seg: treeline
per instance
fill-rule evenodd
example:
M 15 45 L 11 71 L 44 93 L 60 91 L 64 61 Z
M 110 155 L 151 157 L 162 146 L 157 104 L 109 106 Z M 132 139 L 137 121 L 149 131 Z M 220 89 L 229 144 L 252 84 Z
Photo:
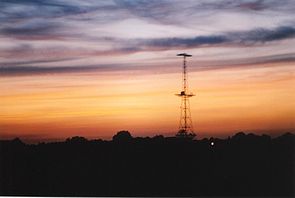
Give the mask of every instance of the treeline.
M 0 141 L 0 195 L 53 196 L 279 196 L 294 196 L 295 176 L 295 138 L 294 134 L 288 133 L 276 138 L 265 135 L 246 134 L 242 132 L 226 139 L 210 138 L 211 139 L 194 140 L 157 136 L 150 138 L 132 137 L 128 131 L 121 131 L 114 136 L 112 141 L 96 140 L 88 140 L 82 137 L 72 137 L 63 142 L 41 143 L 34 145 L 25 144 L 19 139 Z

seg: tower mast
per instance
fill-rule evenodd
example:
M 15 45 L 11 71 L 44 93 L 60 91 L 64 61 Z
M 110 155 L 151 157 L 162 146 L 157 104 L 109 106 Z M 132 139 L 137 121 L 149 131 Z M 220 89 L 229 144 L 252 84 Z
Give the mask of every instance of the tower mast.
M 176 133 L 176 137 L 193 139 L 195 137 L 195 133 L 193 132 L 193 128 L 190 110 L 190 107 L 189 98 L 194 96 L 194 94 L 190 93 L 188 93 L 187 71 L 186 58 L 193 56 L 185 53 L 180 53 L 182 54 L 177 54 L 177 56 L 182 56 L 183 58 L 183 63 L 182 82 L 182 90 L 179 94 L 175 94 L 180 97 L 181 97 L 181 104 L 180 109 L 181 109 L 179 126 L 179 130 L 177 134 Z

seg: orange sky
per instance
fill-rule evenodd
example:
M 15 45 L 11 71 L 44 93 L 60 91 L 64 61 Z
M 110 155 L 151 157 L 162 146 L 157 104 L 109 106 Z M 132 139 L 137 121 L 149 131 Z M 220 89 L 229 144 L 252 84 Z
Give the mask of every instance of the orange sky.
M 11 137 L 18 136 L 29 139 L 63 139 L 70 136 L 79 135 L 91 138 L 109 138 L 119 130 L 130 130 L 134 136 L 141 136 L 161 134 L 170 135 L 177 131 L 178 126 L 180 98 L 173 95 L 180 90 L 181 82 L 181 73 L 155 74 L 135 72 L 105 73 L 83 73 L 17 77 L 1 78 L 0 83 L 1 96 L 0 129 L 2 137 Z M 273 133 L 278 132 L 285 132 L 295 128 L 294 120 L 295 116 L 294 80 L 292 64 L 280 64 L 261 67 L 237 68 L 192 72 L 189 75 L 190 90 L 196 93 L 196 97 L 191 98 L 191 110 L 195 132 L 201 137 L 231 135 L 237 131 Z

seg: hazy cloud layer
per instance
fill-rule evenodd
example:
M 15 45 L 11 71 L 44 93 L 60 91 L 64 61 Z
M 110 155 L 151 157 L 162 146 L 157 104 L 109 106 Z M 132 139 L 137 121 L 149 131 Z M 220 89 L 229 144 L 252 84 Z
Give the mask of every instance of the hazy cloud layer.
M 153 64 L 163 65 L 163 57 L 168 53 L 175 54 L 175 50 L 188 50 L 199 54 L 203 48 L 209 48 L 205 54 L 215 60 L 219 59 L 215 55 L 222 49 L 227 48 L 230 56 L 237 56 L 236 60 L 230 58 L 219 61 L 219 65 L 229 62 L 239 65 L 255 63 L 256 57 L 275 57 L 285 54 L 283 59 L 274 58 L 270 61 L 294 61 L 295 14 L 294 15 L 295 3 L 291 0 L 280 1 L 270 0 L 266 1 L 256 0 L 223 0 L 219 1 L 203 0 L 198 1 L 190 0 L 179 1 L 175 0 L 116 0 L 112 1 L 80 0 L 53 0 L 49 1 L 37 0 L 1 0 L 0 5 L 0 71 L 2 76 L 23 75 L 55 73 L 64 73 L 90 71 L 101 69 L 100 65 L 105 65 L 112 70 L 125 68 L 125 64 L 142 66 L 136 58 L 143 60 L 154 60 Z M 252 56 L 246 56 L 243 50 L 235 50 L 246 47 L 258 53 Z M 259 47 L 264 50 L 256 49 Z
M 115 64 L 103 65 L 89 65 L 67 66 L 52 66 L 47 67 L 33 66 L 28 63 L 23 66 L 15 64 L 8 64 L 10 65 L 0 67 L 0 76 L 6 77 L 13 76 L 21 76 L 40 75 L 74 73 L 102 72 L 123 71 L 142 71 L 143 74 L 148 73 L 156 70 L 158 74 L 163 68 L 165 73 L 169 73 L 178 72 L 178 65 L 165 65 L 151 64 L 147 65 L 144 63 L 135 63 L 140 67 L 134 67 L 134 65 Z M 195 61 L 190 64 L 190 71 L 200 71 L 226 68 L 249 67 L 262 64 L 264 65 L 280 63 L 295 63 L 295 53 L 292 54 L 283 54 L 272 56 L 254 57 L 250 59 L 237 59 L 222 61 L 223 62 L 207 60 L 203 61 Z
M 263 29 L 261 28 L 248 31 L 229 32 L 218 35 L 208 35 L 185 38 L 178 37 L 168 38 L 144 39 L 129 39 L 129 40 L 110 38 L 103 38 L 99 39 L 109 42 L 117 47 L 105 50 L 93 49 L 87 49 L 87 47 L 81 47 L 77 48 L 65 46 L 56 46 L 56 48 L 51 47 L 51 48 L 45 46 L 40 48 L 35 48 L 30 45 L 21 45 L 8 49 L 0 50 L 0 54 L 4 57 L 23 56 L 28 56 L 31 54 L 36 55 L 43 58 L 48 57 L 62 55 L 66 58 L 74 59 L 80 56 L 99 56 L 112 55 L 127 54 L 145 51 L 180 49 L 187 49 L 203 47 L 220 47 L 241 46 L 239 47 L 248 46 L 252 46 L 257 47 L 257 45 L 262 45 L 268 42 L 279 41 L 281 40 L 294 38 L 295 34 L 295 28 L 288 26 L 284 26 L 273 29 Z M 13 34 L 20 35 L 15 28 L 10 30 L 5 30 Z M 52 27 L 49 26 L 43 30 L 34 34 L 42 33 Z M 24 32 L 30 33 L 33 29 L 26 29 Z

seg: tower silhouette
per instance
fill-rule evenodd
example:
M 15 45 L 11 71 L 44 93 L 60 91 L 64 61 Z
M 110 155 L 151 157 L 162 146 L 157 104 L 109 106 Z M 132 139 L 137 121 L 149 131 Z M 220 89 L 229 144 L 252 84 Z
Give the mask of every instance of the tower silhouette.
M 176 137 L 183 138 L 187 138 L 192 139 L 196 136 L 194 132 L 193 131 L 193 126 L 191 117 L 190 106 L 189 98 L 194 96 L 194 94 L 190 93 L 188 93 L 188 78 L 187 71 L 186 58 L 193 56 L 185 53 L 180 53 L 182 54 L 177 54 L 177 56 L 182 56 L 183 58 L 183 64 L 182 83 L 182 90 L 179 94 L 175 94 L 180 97 L 181 97 L 181 103 L 180 110 L 181 108 L 179 126 L 179 130 L 176 135 Z

